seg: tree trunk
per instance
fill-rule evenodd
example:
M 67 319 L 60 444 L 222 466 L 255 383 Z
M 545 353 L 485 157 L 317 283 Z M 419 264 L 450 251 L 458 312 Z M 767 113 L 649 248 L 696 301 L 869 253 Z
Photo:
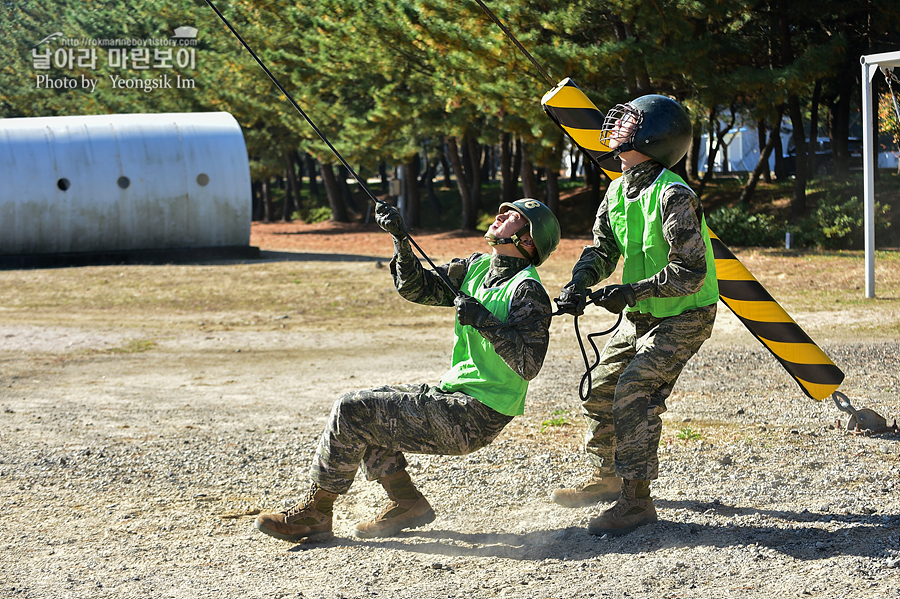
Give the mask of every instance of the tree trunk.
M 852 89 L 858 89 L 858 85 L 854 77 L 850 73 L 845 73 L 842 78 L 843 83 L 842 92 L 837 101 L 830 105 L 831 121 L 830 133 L 835 160 L 835 176 L 841 181 L 846 180 L 849 174 L 850 163 L 848 147 L 846 141 L 849 137 L 849 122 L 851 95 L 847 90 Z M 834 146 L 836 141 L 841 142 Z
M 780 126 L 775 126 L 770 130 L 767 143 L 764 146 L 757 164 L 748 182 L 742 191 L 739 202 L 747 208 L 750 207 L 752 197 L 761 175 L 768 172 L 768 161 L 771 154 L 776 145 L 776 141 L 780 138 Z M 784 108 L 780 108 L 775 122 L 780 123 Z M 764 127 L 764 122 L 760 120 L 760 125 Z
M 428 165 L 424 179 L 427 200 L 431 209 L 439 219 L 443 213 L 443 208 L 434 190 L 434 177 L 439 158 L 435 158 L 433 162 Z
M 267 176 L 262 182 L 263 210 L 263 222 L 267 223 L 271 222 L 271 216 L 272 210 L 270 188 L 270 182 Z
M 429 162 L 426 148 L 423 148 L 423 155 L 417 155 L 417 172 L 419 172 L 418 180 L 418 184 L 420 188 L 426 187 L 426 179 L 433 179 L 434 173 L 433 165 Z M 421 168 L 422 164 L 424 164 L 425 168 Z
M 311 195 L 318 199 L 320 195 L 319 187 L 317 181 L 317 174 L 318 170 L 316 162 L 310 154 L 306 153 L 305 156 L 306 171 L 308 174 L 309 184 L 309 190 Z
M 257 221 L 261 220 L 260 216 L 261 212 L 261 186 L 259 181 L 253 181 L 251 184 L 251 221 Z
M 521 176 L 523 192 L 523 197 L 535 199 L 539 197 L 539 189 L 535 177 L 535 170 L 534 165 L 528 156 L 527 149 L 527 145 L 522 141 L 520 141 L 522 148 L 522 169 Z
M 475 230 L 476 226 L 476 219 L 472 205 L 469 182 L 462 166 L 462 162 L 459 155 L 458 145 L 456 137 L 451 136 L 446 138 L 447 152 L 450 161 L 452 165 L 455 176 L 457 188 L 460 194 L 461 202 L 461 228 L 464 230 Z
M 793 130 L 793 136 L 795 147 L 795 171 L 791 204 L 791 219 L 792 223 L 798 223 L 805 213 L 806 209 L 807 155 L 807 146 L 805 138 L 801 110 L 799 100 L 796 94 L 788 94 L 788 108 Z
M 288 183 L 281 186 L 284 191 L 282 206 L 281 208 L 282 212 L 280 222 L 290 222 L 291 209 L 293 206 L 293 195 L 290 183 L 288 179 L 288 174 L 286 169 L 282 177 L 282 181 L 286 181 Z
M 767 128 L 765 119 L 760 119 L 757 121 L 758 147 L 762 156 L 763 149 L 767 147 L 767 139 L 766 134 Z M 760 174 L 766 183 L 771 183 L 771 175 L 767 159 L 764 164 L 765 165 Z M 780 115 L 772 130 L 777 137 L 780 133 Z M 771 137 L 771 132 L 768 144 L 771 143 L 774 150 L 775 145 L 775 139 Z M 771 149 L 768 154 L 771 155 Z M 756 183 L 753 184 L 755 189 Z M 752 196 L 752 189 L 750 193 Z M 749 197 L 747 201 L 749 202 Z
M 548 153 L 549 164 L 542 169 L 546 180 L 546 184 L 544 194 L 544 202 L 554 214 L 559 214 L 559 178 L 562 165 L 562 161 L 564 141 L 562 135 L 557 135 L 556 142 L 552 147 Z
M 298 210 L 300 210 L 303 202 L 302 193 L 303 178 L 305 169 L 304 161 L 298 152 L 295 149 L 292 153 L 293 162 L 296 168 L 296 180 L 297 184 L 296 191 L 296 203 Z
M 381 194 L 388 194 L 390 190 L 389 179 L 387 170 L 386 163 L 382 161 L 379 165 L 379 172 L 381 183 Z
M 602 175 L 602 171 L 599 166 L 590 161 L 586 161 L 585 164 L 591 166 L 590 183 L 590 205 L 592 209 L 599 208 L 600 203 L 602 198 L 601 187 L 603 179 Z
M 822 86 L 821 79 L 817 79 L 814 88 L 813 96 L 811 101 L 810 112 L 809 140 L 807 146 L 807 166 L 808 178 L 813 178 L 819 174 L 821 165 L 819 164 L 816 153 L 818 146 L 818 110 Z
M 580 164 L 581 156 L 582 152 L 574 147 L 570 154 L 570 164 L 569 177 L 573 182 L 578 176 L 578 171 Z
M 548 208 L 555 214 L 559 214 L 559 187 L 558 183 L 559 173 L 557 169 L 551 166 L 549 167 L 545 167 L 546 181 L 545 194 L 545 202 Z
M 349 222 L 349 219 L 346 206 L 344 204 L 341 192 L 333 167 L 330 163 L 320 163 L 322 177 L 332 214 L 331 220 L 334 222 L 344 223 Z
M 499 143 L 500 149 L 500 168 L 501 190 L 500 198 L 501 202 L 511 202 L 515 200 L 515 192 L 516 182 L 512 177 L 513 158 L 512 153 L 512 138 L 510 133 L 505 132 L 501 134 Z
M 776 179 L 780 181 L 785 180 L 787 176 L 785 172 L 784 159 L 784 149 L 781 138 L 781 123 L 779 122 L 778 126 L 779 134 L 775 142 L 774 157 L 774 172 Z
M 360 212 L 353 197 L 352 192 L 347 182 L 347 178 L 350 177 L 350 172 L 343 164 L 339 164 L 338 171 L 337 182 L 345 205 L 352 211 L 358 213 Z
M 418 155 L 415 155 L 400 167 L 403 169 L 403 180 L 405 187 L 406 198 L 404 214 L 403 217 L 408 226 L 415 228 L 420 226 L 420 205 L 421 199 L 418 184 L 418 174 L 419 164 Z
M 283 207 L 282 218 L 282 222 L 290 222 L 294 211 L 299 209 L 300 204 L 299 197 L 299 191 L 297 183 L 297 179 L 292 156 L 290 152 L 286 152 L 284 157 L 286 165 L 286 175 L 288 184 L 285 195 L 285 199 Z
M 652 88 L 646 66 L 645 58 L 640 51 L 635 48 L 635 52 L 629 52 L 621 63 L 621 70 L 629 97 L 634 98 L 651 92 Z M 619 43 L 632 46 L 637 39 L 631 24 L 615 18 L 612 22 L 613 30 Z
M 697 197 L 702 197 L 703 192 L 708 181 L 711 177 L 714 168 L 715 158 L 718 152 L 719 148 L 723 146 L 724 137 L 733 126 L 736 120 L 737 112 L 733 105 L 731 108 L 731 121 L 727 126 L 721 129 L 718 126 L 718 120 L 717 116 L 718 112 L 716 108 L 711 109 L 709 115 L 710 139 L 715 138 L 715 145 L 712 144 L 708 153 L 707 168 L 697 190 Z
M 806 165 L 807 148 L 799 99 L 796 92 L 790 91 L 787 96 L 788 114 L 792 124 L 795 147 L 795 174 L 791 204 L 791 220 L 795 223 L 799 222 L 806 210 L 806 201 L 807 163 Z M 787 2 L 780 0 L 778 4 L 779 13 L 778 17 L 780 54 L 783 65 L 790 65 L 794 60 L 792 45 L 792 33 L 794 25 L 789 18 L 786 8 Z
M 494 163 L 493 154 L 493 145 L 485 144 L 480 146 L 482 150 L 481 155 L 481 179 L 483 183 L 488 182 L 494 179 L 495 173 L 493 163 Z
M 464 151 L 463 156 L 468 155 L 468 162 L 464 163 L 464 168 L 466 168 L 466 176 L 470 186 L 471 207 L 473 212 L 473 219 L 477 219 L 477 212 L 481 208 L 482 188 L 481 158 L 482 148 L 475 137 L 467 131 L 464 139 L 467 151 Z
M 698 165 L 700 149 L 702 140 L 700 135 L 692 137 L 692 142 L 687 152 L 686 169 L 687 179 L 695 181 L 699 179 L 699 174 Z
M 448 150 L 445 144 L 440 156 L 443 173 L 443 179 L 444 179 L 442 187 L 445 189 L 452 189 L 452 185 L 451 172 L 452 168 L 448 156 Z
M 513 141 L 515 148 L 513 155 L 513 161 L 511 177 L 512 196 L 514 200 L 518 198 L 518 184 L 522 167 L 523 151 L 521 139 L 515 138 Z

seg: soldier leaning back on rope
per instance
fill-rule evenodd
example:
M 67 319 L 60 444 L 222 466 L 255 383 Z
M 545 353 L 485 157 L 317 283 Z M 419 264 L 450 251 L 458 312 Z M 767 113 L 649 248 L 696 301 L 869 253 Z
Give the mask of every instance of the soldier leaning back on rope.
M 464 455 L 488 445 L 515 416 L 522 414 L 528 382 L 539 373 L 548 347 L 551 303 L 535 269 L 557 248 L 561 236 L 558 221 L 549 209 L 537 200 L 525 199 L 503 205 L 485 237 L 493 252 L 478 254 L 438 267 L 461 293 L 457 295 L 436 273 L 424 269 L 414 254 L 399 212 L 386 204 L 378 204 L 375 221 L 395 238 L 391 272 L 400 296 L 419 304 L 456 307 L 455 341 L 451 368 L 436 387 L 428 384 L 389 386 L 345 394 L 335 403 L 310 468 L 311 487 L 299 503 L 284 511 L 259 515 L 254 526 L 267 535 L 290 541 L 320 541 L 332 538 L 333 504 L 338 496 L 348 491 L 360 466 L 368 480 L 377 480 L 388 494 L 389 505 L 373 520 L 356 524 L 353 535 L 364 538 L 390 536 L 402 530 L 427 524 L 436 518 L 431 505 L 414 486 L 406 469 L 405 452 L 438 455 Z M 529 321 L 492 330 L 500 324 Z

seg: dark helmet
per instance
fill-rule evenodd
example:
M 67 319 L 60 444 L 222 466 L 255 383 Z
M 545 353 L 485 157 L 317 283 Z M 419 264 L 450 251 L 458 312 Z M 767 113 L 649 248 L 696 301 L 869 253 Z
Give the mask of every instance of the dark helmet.
M 625 104 L 619 104 L 607 113 L 601 132 L 601 139 L 608 147 L 613 139 L 618 141 L 617 152 L 633 150 L 645 155 L 670 168 L 680 161 L 687 152 L 692 142 L 692 124 L 686 110 L 677 102 L 665 96 L 659 95 L 645 95 Z M 621 131 L 625 129 L 625 135 L 615 135 L 616 130 Z M 631 123 L 635 124 L 630 127 L 626 126 Z
M 528 198 L 524 198 L 515 201 L 502 203 L 499 208 L 500 212 L 510 209 L 515 210 L 528 220 L 528 230 L 534 242 L 536 252 L 532 257 L 533 265 L 538 266 L 546 260 L 559 245 L 561 235 L 559 223 L 554 213 L 545 205 L 539 201 Z

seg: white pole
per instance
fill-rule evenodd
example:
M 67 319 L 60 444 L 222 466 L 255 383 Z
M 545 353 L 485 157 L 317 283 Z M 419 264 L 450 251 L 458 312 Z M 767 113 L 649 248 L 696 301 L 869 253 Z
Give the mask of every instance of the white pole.
M 864 190 L 865 278 L 865 292 L 867 298 L 875 298 L 874 263 L 875 259 L 874 226 L 874 173 L 878 165 L 875 144 L 877 140 L 873 138 L 874 117 L 872 111 L 872 79 L 880 68 L 891 68 L 900 66 L 900 51 L 862 56 L 860 60 L 862 67 L 862 96 L 861 100 L 863 117 L 863 163 L 864 171 L 863 180 Z
M 863 117 L 863 175 L 864 197 L 864 237 L 865 259 L 865 298 L 875 298 L 874 258 L 874 170 L 877 166 L 877 157 L 874 165 L 872 164 L 874 151 L 873 129 L 874 121 L 872 110 L 872 77 L 878 70 L 878 64 L 867 64 L 867 57 L 863 56 L 861 60 L 862 68 L 862 96 L 861 100 Z

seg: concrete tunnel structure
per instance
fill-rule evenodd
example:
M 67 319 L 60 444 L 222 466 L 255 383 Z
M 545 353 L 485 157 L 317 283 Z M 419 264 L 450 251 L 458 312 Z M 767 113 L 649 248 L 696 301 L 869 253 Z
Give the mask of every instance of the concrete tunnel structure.
M 252 202 L 248 156 L 241 129 L 232 114 L 219 113 L 127 114 L 0 119 L 0 257 L 103 253 L 112 255 L 154 251 L 219 250 L 219 254 L 253 254 L 249 245 Z

